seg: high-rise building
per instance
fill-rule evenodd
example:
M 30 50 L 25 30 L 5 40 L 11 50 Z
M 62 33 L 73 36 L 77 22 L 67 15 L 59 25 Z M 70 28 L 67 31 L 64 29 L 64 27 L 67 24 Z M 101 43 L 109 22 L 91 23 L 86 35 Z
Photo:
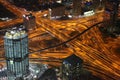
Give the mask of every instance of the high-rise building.
M 35 17 L 35 15 L 34 17 L 31 13 L 27 15 L 23 15 L 23 25 L 25 26 L 27 30 L 30 30 L 35 29 L 36 24 Z
M 15 79 L 19 80 L 21 79 L 23 80 L 23 78 L 29 74 L 29 65 L 28 50 L 28 36 L 26 32 L 26 31 L 21 28 L 17 29 L 16 27 L 15 29 L 13 29 L 9 31 L 7 31 L 4 37 L 5 54 L 6 59 L 7 71 L 8 80 L 17 80 Z

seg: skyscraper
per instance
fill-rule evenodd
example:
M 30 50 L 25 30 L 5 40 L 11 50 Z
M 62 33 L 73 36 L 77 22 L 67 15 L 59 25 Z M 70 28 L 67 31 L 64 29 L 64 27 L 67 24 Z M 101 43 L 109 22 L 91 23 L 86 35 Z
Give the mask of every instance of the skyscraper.
M 8 80 L 14 80 L 18 79 L 17 80 L 21 79 L 23 80 L 23 77 L 27 76 L 29 73 L 29 65 L 28 50 L 28 36 L 26 32 L 26 31 L 21 28 L 16 28 L 14 29 L 13 29 L 9 31 L 7 31 L 4 37 L 4 38 L 5 54 L 7 67 L 8 75 L 7 73 L 8 77 Z

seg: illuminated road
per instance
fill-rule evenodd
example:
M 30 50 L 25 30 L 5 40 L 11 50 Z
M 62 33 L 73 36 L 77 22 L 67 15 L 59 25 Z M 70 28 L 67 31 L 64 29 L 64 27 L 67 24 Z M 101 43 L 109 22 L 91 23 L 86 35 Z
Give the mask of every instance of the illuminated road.
M 4 28 L 15 24 L 22 23 L 23 22 L 22 17 L 23 14 L 27 13 L 27 12 L 20 8 L 17 8 L 17 7 L 13 5 L 8 2 L 6 1 L 8 0 L 0 0 L 0 4 L 1 4 L 7 8 L 9 10 L 14 13 L 17 17 L 16 19 L 15 17 L 15 19 L 4 22 L 0 22 L 0 28 Z
M 115 59 L 118 60 L 118 58 L 119 57 L 114 56 L 110 56 L 111 53 L 107 49 L 103 44 L 103 40 L 101 39 L 101 35 L 97 28 L 96 28 L 92 30 L 86 35 L 85 34 L 82 43 L 79 39 L 75 39 L 75 40 L 68 43 L 67 43 L 71 48 L 75 50 L 75 54 L 77 55 L 84 60 L 85 64 L 85 67 L 89 69 L 96 75 L 98 75 L 103 78 L 108 80 L 112 80 L 116 79 L 115 80 L 120 78 L 120 73 L 118 72 L 120 72 L 119 68 L 120 64 L 119 61 L 117 62 L 116 63 Z M 41 21 L 38 21 L 42 23 L 37 23 L 41 25 L 43 22 L 44 24 L 42 26 L 44 29 L 48 31 L 55 36 L 60 39 L 64 41 L 68 41 L 66 40 L 70 39 L 70 36 L 62 31 L 61 33 L 57 27 L 56 29 L 56 25 L 60 25 L 61 24 L 57 24 L 56 20 L 55 23 L 51 21 L 47 20 L 41 19 Z M 89 44 L 89 40 L 86 39 L 87 35 L 89 35 L 88 37 L 89 39 L 89 36 L 93 36 L 95 38 L 96 42 L 96 43 L 98 47 L 97 49 L 100 48 L 102 50 L 104 50 L 104 52 L 102 52 L 85 44 L 87 40 Z M 84 23 L 85 25 L 89 25 L 87 27 L 94 24 L 96 23 L 94 22 L 99 23 L 97 22 L 102 21 L 102 18 L 97 16 L 95 16 L 99 18 L 100 19 L 96 19 L 94 15 L 95 21 L 94 19 L 89 22 Z M 85 26 L 81 25 L 80 26 L 82 29 L 81 31 L 79 30 L 81 32 L 85 30 L 86 28 Z M 71 24 L 72 25 L 71 27 L 75 26 L 74 25 L 77 27 L 80 27 L 78 26 L 75 25 L 77 24 L 78 24 L 77 22 L 76 24 Z M 70 21 L 66 24 L 66 27 L 68 23 L 70 24 Z M 103 71 L 105 72 L 100 72 Z M 106 78 L 105 76 L 106 74 Z M 46 23 L 48 24 L 45 24 Z M 93 35 L 90 35 L 91 34 Z
M 115 55 L 114 54 L 113 52 L 109 50 L 109 45 L 114 45 L 110 42 L 108 46 L 107 43 L 106 45 L 102 37 L 101 33 L 98 28 L 102 23 L 98 25 L 95 25 L 95 27 L 90 28 L 91 26 L 100 22 L 104 20 L 104 12 L 98 13 L 93 16 L 82 18 L 81 19 L 65 20 L 61 21 L 57 20 L 50 20 L 46 18 L 42 18 L 43 14 L 47 13 L 47 11 L 43 12 L 37 12 L 33 13 L 36 17 L 37 26 L 38 28 L 34 30 L 33 30 L 28 33 L 30 41 L 29 42 L 31 52 L 33 52 L 40 49 L 46 48 L 48 46 L 43 45 L 42 41 L 49 40 L 56 38 L 61 41 L 57 44 L 56 44 L 58 48 L 63 49 L 61 50 L 57 50 L 55 46 L 55 48 L 48 49 L 42 52 L 35 52 L 34 54 L 30 54 L 31 61 L 41 62 L 52 65 L 60 65 L 62 59 L 74 53 L 82 59 L 83 59 L 84 63 L 84 67 L 89 70 L 95 75 L 103 79 L 104 80 L 119 80 L 120 78 L 120 58 Z M 27 13 L 16 7 L 13 6 L 15 5 L 10 5 L 10 4 L 6 2 L 6 0 L 1 0 L 0 3 L 1 3 L 7 7 L 7 8 L 13 12 L 16 12 L 16 15 L 19 17 L 16 19 L 11 21 L 5 22 L 0 22 L 0 26 L 8 26 L 14 24 L 23 22 L 22 21 L 22 14 Z M 67 47 L 59 46 L 60 45 L 57 45 L 62 43 L 67 45 Z M 1 44 L 0 45 L 1 46 L 3 46 L 3 38 L 1 38 L 0 41 Z M 4 54 L 3 47 L 1 49 L 1 54 Z M 42 34 L 46 34 L 46 33 L 50 35 L 47 35 L 41 36 Z M 5 5 L 9 4 L 8 6 Z

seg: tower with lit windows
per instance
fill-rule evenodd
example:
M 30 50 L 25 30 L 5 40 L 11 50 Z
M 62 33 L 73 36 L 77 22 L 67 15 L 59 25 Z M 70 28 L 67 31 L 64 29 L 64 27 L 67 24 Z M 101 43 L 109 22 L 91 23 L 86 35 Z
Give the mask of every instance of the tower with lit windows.
M 15 79 L 20 80 L 24 80 L 23 78 L 29 74 L 29 65 L 28 50 L 28 36 L 26 32 L 26 31 L 21 28 L 17 28 L 13 29 L 9 31 L 7 31 L 4 37 L 4 41 L 5 53 L 6 61 L 7 69 L 8 73 L 7 71 L 8 80 L 17 80 Z

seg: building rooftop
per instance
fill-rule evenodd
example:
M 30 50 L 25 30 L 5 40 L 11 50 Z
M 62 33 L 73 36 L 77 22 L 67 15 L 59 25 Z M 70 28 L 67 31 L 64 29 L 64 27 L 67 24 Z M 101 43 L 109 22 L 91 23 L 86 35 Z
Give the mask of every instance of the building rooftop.
M 73 54 L 74 55 L 69 56 L 63 60 L 65 61 L 62 63 L 64 64 L 64 62 L 70 64 L 73 66 L 77 66 L 75 65 L 83 63 L 83 60 L 78 57 L 77 56 Z
M 16 28 L 14 28 L 6 32 L 5 36 L 3 37 L 5 38 L 12 39 L 16 39 L 25 38 L 23 37 L 27 36 L 27 34 L 25 30 L 22 30 L 22 28 L 17 28 L 19 29 Z

